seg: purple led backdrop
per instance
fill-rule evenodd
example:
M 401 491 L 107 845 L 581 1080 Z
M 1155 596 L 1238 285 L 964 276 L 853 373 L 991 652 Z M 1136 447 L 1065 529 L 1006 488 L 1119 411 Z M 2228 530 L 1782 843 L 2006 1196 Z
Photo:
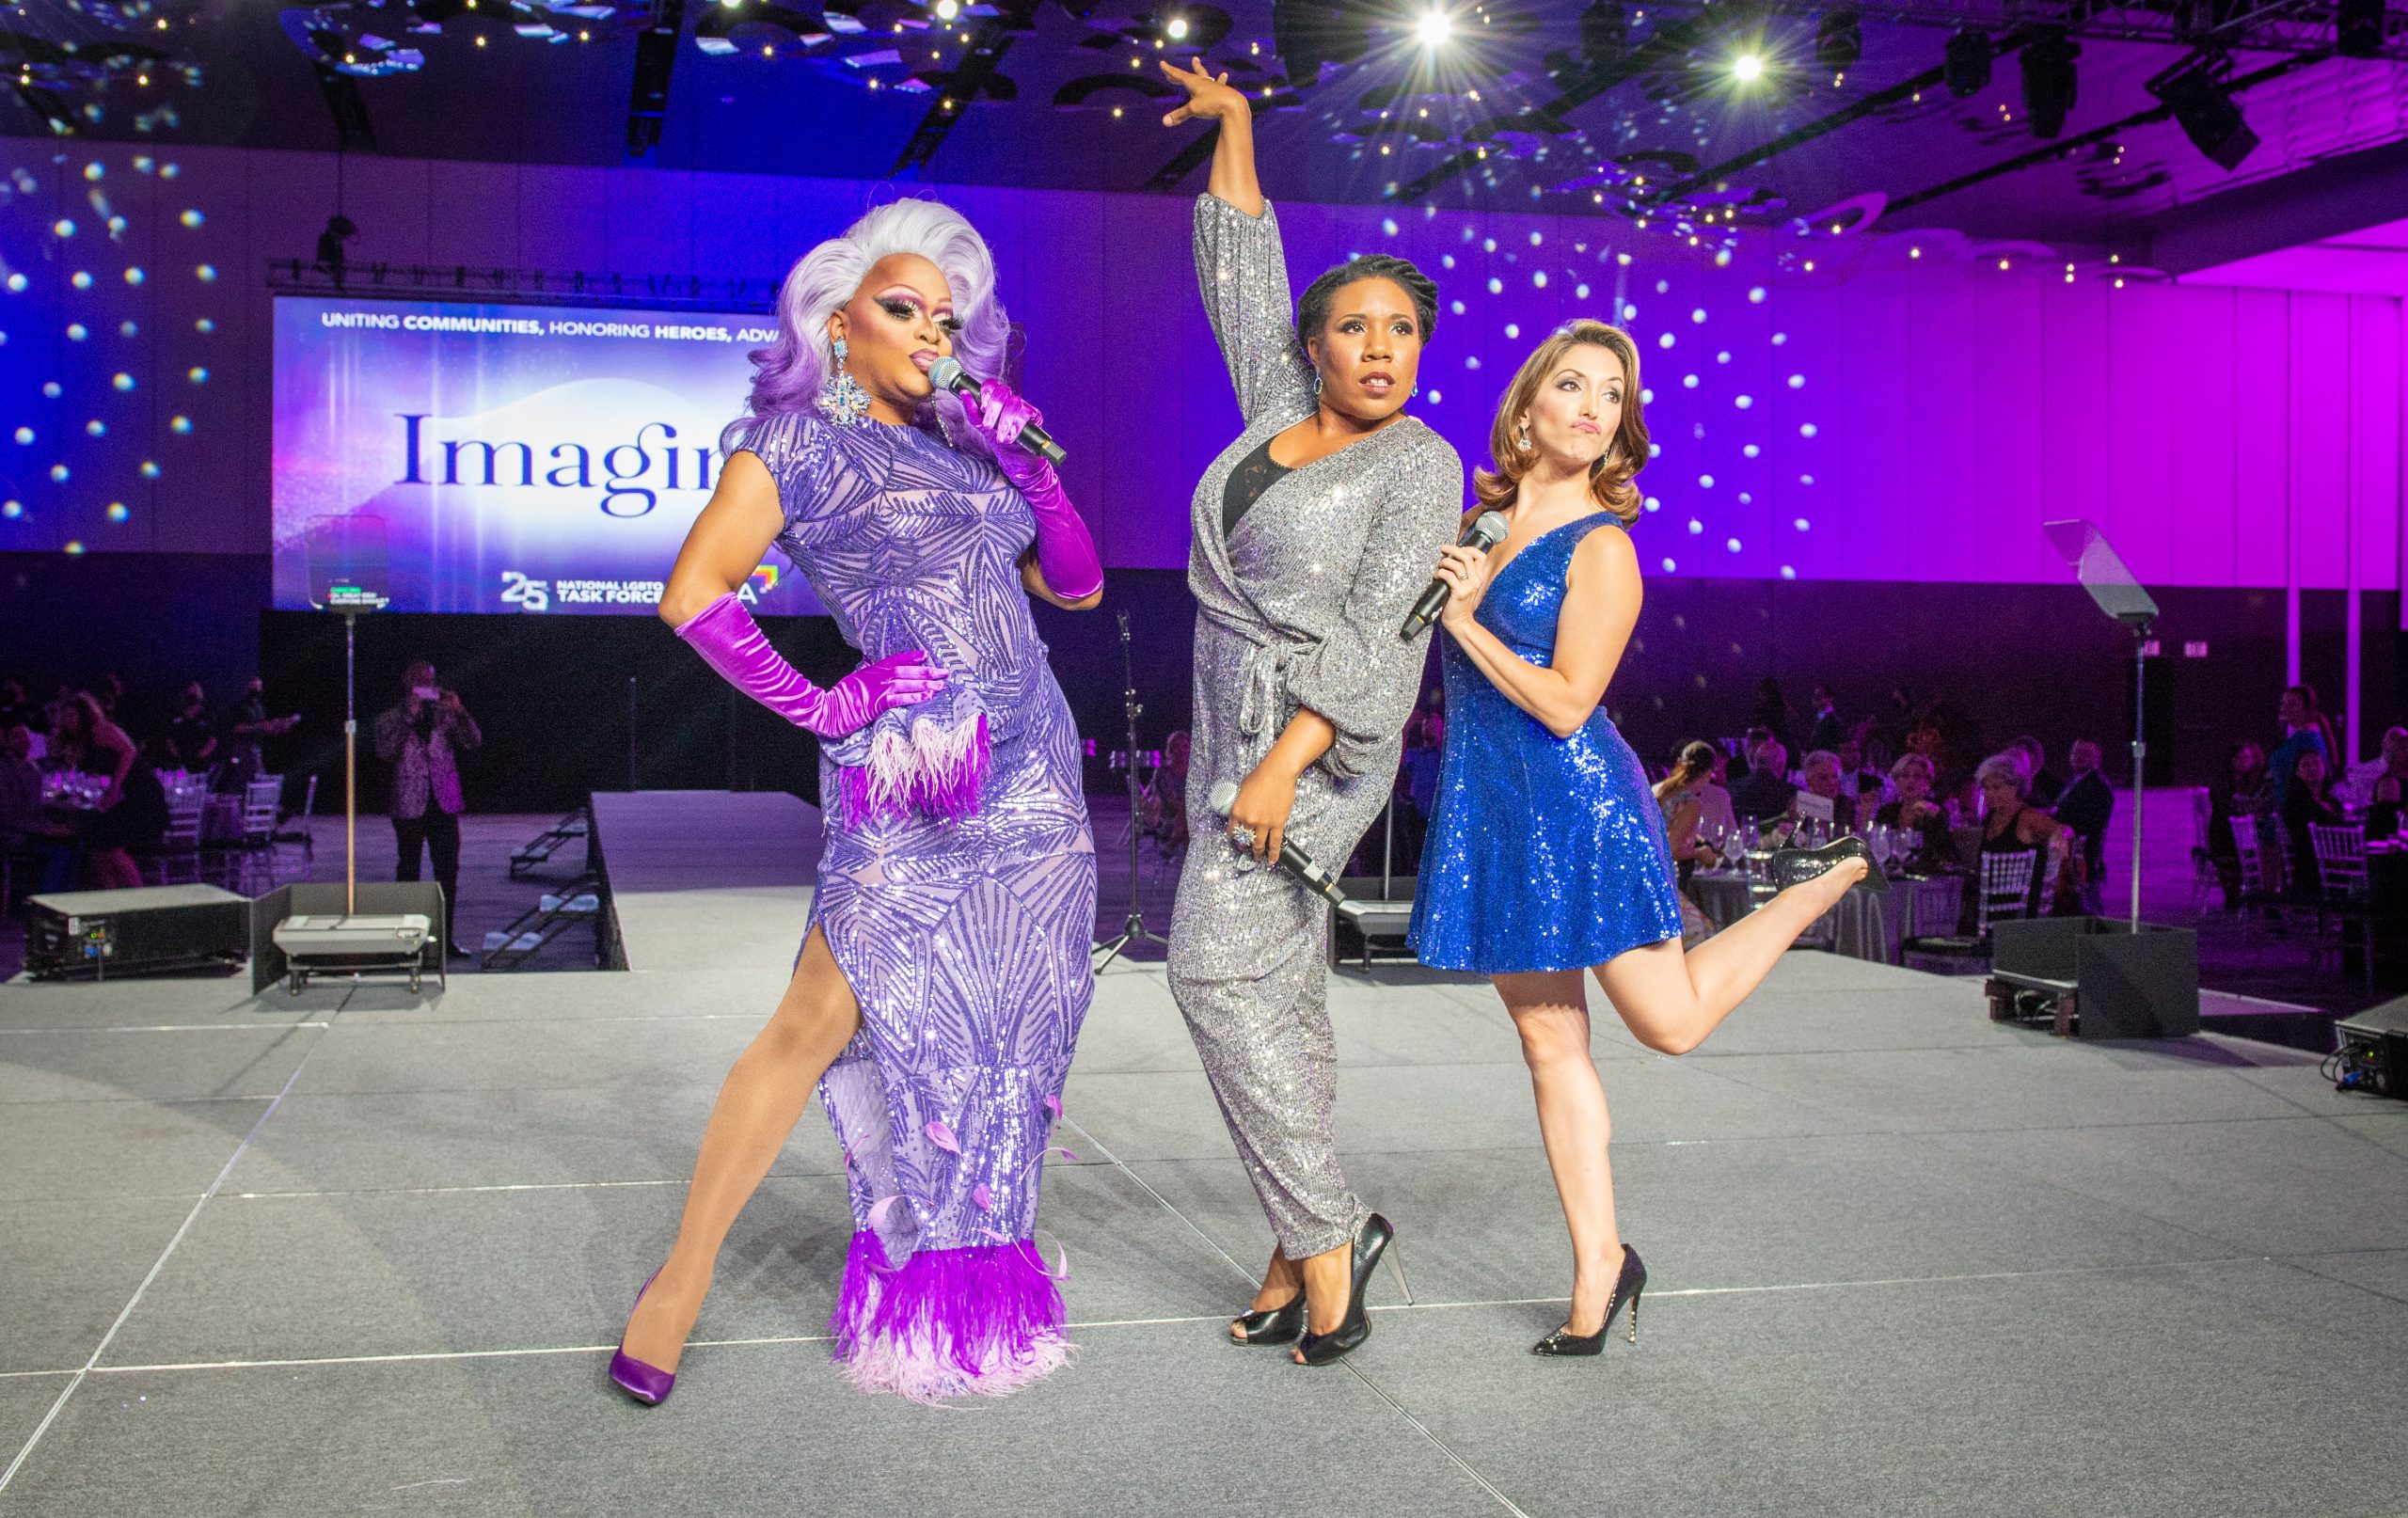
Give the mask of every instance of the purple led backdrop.
M 667 568 L 718 475 L 717 434 L 748 391 L 751 352 L 775 337 L 765 316 L 662 310 L 279 297 L 275 304 L 273 442 L 274 605 L 293 610 L 310 607 L 309 540 L 331 519 L 361 514 L 383 521 L 392 610 L 653 614 Z M 745 593 L 763 611 L 791 613 L 822 609 L 783 564 L 766 565 Z
M 2111 283 L 2019 253 L 2006 270 L 1943 237 L 1916 260 L 1904 234 L 1835 242 L 1818 275 L 1775 274 L 1761 245 L 1720 268 L 1669 238 L 1583 218 L 1281 204 L 1298 281 L 1352 250 L 1402 252 L 1431 270 L 1446 303 L 1414 407 L 1478 464 L 1493 399 L 1530 344 L 1567 315 L 1624 313 L 1645 350 L 1650 415 L 1664 452 L 1641 480 L 1656 504 L 1640 538 L 1654 575 L 2064 583 L 2036 527 L 2057 514 L 2092 517 L 2143 578 L 2161 586 L 2396 588 L 2400 580 L 2401 315 L 2398 297 Z M 337 197 L 331 156 L 218 149 L 146 155 L 133 146 L 0 141 L 0 548 L 248 552 L 270 548 L 272 312 L 261 277 L 269 259 L 307 256 Z M 354 261 L 750 278 L 764 293 L 793 258 L 881 196 L 933 193 L 966 212 L 995 247 L 1006 302 L 1027 331 L 1026 386 L 1071 452 L 1068 481 L 1115 568 L 1182 566 L 1192 482 L 1236 429 L 1235 412 L 1192 289 L 1185 198 L 367 158 L 347 166 L 341 205 L 361 228 Z

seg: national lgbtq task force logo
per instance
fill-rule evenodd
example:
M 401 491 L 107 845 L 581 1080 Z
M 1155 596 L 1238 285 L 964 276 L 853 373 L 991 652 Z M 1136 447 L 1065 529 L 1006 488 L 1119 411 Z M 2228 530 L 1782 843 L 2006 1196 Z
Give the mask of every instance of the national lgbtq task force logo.
M 562 607 L 639 605 L 657 606 L 666 589 L 663 580 L 577 579 L 540 580 L 516 570 L 502 570 L 499 602 L 526 613 L 546 612 L 558 601 Z M 741 602 L 752 607 L 777 589 L 783 575 L 775 564 L 760 563 L 736 593 Z

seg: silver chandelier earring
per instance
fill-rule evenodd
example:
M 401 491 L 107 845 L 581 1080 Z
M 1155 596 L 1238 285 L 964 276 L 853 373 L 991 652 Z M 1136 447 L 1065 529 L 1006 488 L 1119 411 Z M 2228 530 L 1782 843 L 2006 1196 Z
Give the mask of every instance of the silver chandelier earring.
M 845 367 L 848 355 L 848 344 L 842 335 L 832 339 L 832 375 L 818 400 L 817 406 L 831 421 L 841 426 L 859 426 L 867 420 L 871 401 L 869 392 L 858 383 Z
M 1517 429 L 1516 439 L 1517 447 L 1523 451 L 1528 451 L 1531 445 L 1528 426 L 1525 424 Z

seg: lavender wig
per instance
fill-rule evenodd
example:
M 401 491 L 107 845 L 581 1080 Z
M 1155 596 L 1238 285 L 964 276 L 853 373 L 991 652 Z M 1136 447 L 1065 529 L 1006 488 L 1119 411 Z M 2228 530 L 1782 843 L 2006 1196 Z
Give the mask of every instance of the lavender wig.
M 995 267 L 985 241 L 960 213 L 932 199 L 904 198 L 871 209 L 842 234 L 816 245 L 794 265 L 781 286 L 777 303 L 780 336 L 773 343 L 749 355 L 757 367 L 746 410 L 751 418 L 813 409 L 832 370 L 832 351 L 826 334 L 830 316 L 849 301 L 874 264 L 894 253 L 917 253 L 936 265 L 949 283 L 960 329 L 952 340 L 953 352 L 970 374 L 984 379 L 1001 374 L 1009 334 L 1008 319 L 995 293 Z M 940 388 L 923 409 L 924 416 L 934 415 L 958 448 L 987 452 L 987 444 L 965 421 L 959 399 Z M 735 446 L 745 422 L 739 419 L 721 434 L 721 449 Z

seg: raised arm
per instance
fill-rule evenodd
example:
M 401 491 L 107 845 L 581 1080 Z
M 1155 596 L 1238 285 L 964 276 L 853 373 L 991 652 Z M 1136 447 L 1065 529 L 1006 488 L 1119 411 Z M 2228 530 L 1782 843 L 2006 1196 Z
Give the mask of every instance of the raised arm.
M 1166 126 L 1203 119 L 1217 122 L 1218 132 L 1207 193 L 1196 201 L 1194 227 L 1194 254 L 1203 306 L 1229 370 L 1243 419 L 1249 425 L 1274 411 L 1300 419 L 1313 404 L 1309 370 L 1297 344 L 1292 323 L 1292 304 L 1275 212 L 1261 195 L 1254 169 L 1250 103 L 1221 78 L 1164 63 L 1164 75 L 1189 94 L 1187 102 L 1164 116 Z
M 1566 593 L 1559 617 L 1553 664 L 1543 668 L 1520 656 L 1473 618 L 1490 578 L 1487 555 L 1451 545 L 1443 551 L 1439 574 L 1453 589 L 1442 619 L 1448 632 L 1495 687 L 1560 738 L 1570 736 L 1592 716 L 1629 640 L 1641 602 L 1642 587 L 1635 548 L 1624 530 L 1592 530 L 1575 551 L 1566 577 Z

